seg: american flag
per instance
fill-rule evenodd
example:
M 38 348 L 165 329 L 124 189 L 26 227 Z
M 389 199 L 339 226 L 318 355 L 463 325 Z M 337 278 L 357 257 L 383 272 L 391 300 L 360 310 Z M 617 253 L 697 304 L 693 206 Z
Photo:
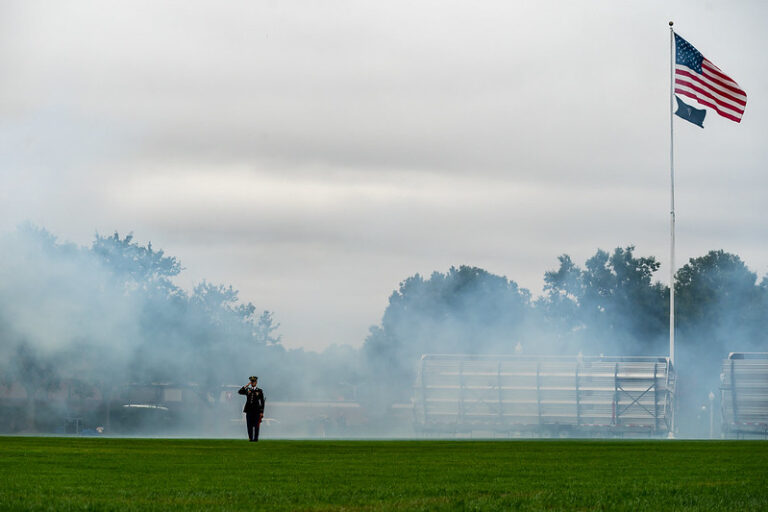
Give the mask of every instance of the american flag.
M 746 93 L 736 82 L 726 75 L 716 66 L 684 39 L 675 33 L 676 58 L 675 63 L 675 93 L 686 96 L 695 100 L 702 105 L 713 109 L 720 115 L 737 123 L 741 121 L 746 104 Z

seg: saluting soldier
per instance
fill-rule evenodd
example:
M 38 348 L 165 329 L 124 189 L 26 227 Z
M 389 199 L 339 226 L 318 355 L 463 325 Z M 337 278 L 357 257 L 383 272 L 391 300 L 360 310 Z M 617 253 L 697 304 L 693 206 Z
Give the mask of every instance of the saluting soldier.
M 246 415 L 246 421 L 248 432 L 249 441 L 254 442 L 258 442 L 260 424 L 263 418 L 265 405 L 265 399 L 262 389 L 257 387 L 258 376 L 251 376 L 248 383 L 237 392 L 241 395 L 246 395 L 246 402 L 243 411 Z

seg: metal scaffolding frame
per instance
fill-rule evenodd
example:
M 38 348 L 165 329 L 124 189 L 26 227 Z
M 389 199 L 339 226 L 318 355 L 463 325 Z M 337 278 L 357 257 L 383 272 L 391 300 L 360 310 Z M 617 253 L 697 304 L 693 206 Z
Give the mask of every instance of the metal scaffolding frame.
M 737 438 L 755 436 L 768 438 L 768 353 L 732 353 L 722 362 L 721 383 L 721 407 L 722 431 L 724 436 Z
M 545 435 L 573 435 L 643 433 L 659 436 L 668 433 L 672 428 L 675 375 L 667 357 L 542 357 L 503 355 L 427 355 L 422 356 L 419 366 L 414 398 L 414 419 L 417 430 L 426 433 L 456 434 L 478 432 L 505 433 L 526 432 Z

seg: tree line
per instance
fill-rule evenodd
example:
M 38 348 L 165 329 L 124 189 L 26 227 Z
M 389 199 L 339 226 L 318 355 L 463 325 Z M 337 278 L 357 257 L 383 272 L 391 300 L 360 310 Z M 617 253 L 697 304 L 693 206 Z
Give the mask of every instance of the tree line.
M 91 245 L 84 247 L 58 241 L 49 231 L 28 224 L 0 238 L 0 397 L 22 387 L 26 395 L 25 411 L 10 409 L 0 413 L 0 430 L 40 430 L 40 406 L 46 406 L 45 416 L 67 415 L 66 405 L 48 399 L 52 391 L 66 386 L 72 399 L 102 399 L 105 418 L 109 418 L 110 402 L 123 388 L 136 384 L 167 384 L 187 386 L 199 395 L 199 403 L 214 406 L 221 398 L 223 385 L 242 384 L 243 379 L 257 370 L 273 391 L 270 398 L 292 400 L 338 398 L 349 386 L 321 385 L 323 380 L 334 383 L 345 377 L 358 353 L 335 346 L 321 354 L 299 350 L 287 350 L 282 346 L 278 323 L 273 312 L 240 300 L 238 291 L 231 286 L 203 281 L 187 292 L 173 282 L 184 269 L 178 259 L 148 244 L 141 244 L 130 234 L 95 235 Z
M 669 287 L 654 279 L 660 265 L 654 256 L 638 256 L 634 246 L 616 248 L 611 253 L 600 249 L 580 267 L 567 255 L 559 255 L 557 268 L 544 273 L 544 294 L 537 297 L 508 279 L 471 266 L 454 267 L 443 273 L 437 271 L 427 278 L 417 274 L 404 280 L 391 296 L 380 325 L 372 327 L 363 348 L 371 373 L 390 382 L 404 384 L 395 388 L 398 399 L 404 400 L 412 393 L 407 383 L 413 382 L 419 355 L 426 353 L 506 354 L 521 353 L 536 355 L 667 355 L 669 328 Z M 703 256 L 690 259 L 675 275 L 677 358 L 678 372 L 688 379 L 680 391 L 692 396 L 716 389 L 719 363 L 731 351 L 768 351 L 768 277 L 759 278 L 737 255 L 715 249 Z
M 28 224 L 0 239 L 0 389 L 24 388 L 27 397 L 26 424 L 34 425 L 35 407 L 49 390 L 67 381 L 70 391 L 85 397 L 97 395 L 107 402 L 119 387 L 132 383 L 194 383 L 202 403 L 216 403 L 222 384 L 237 384 L 257 367 L 263 382 L 268 382 L 272 400 L 356 399 L 373 409 L 384 410 L 390 403 L 410 400 L 418 358 L 425 353 L 494 353 L 614 355 L 665 355 L 667 348 L 669 289 L 655 278 L 660 265 L 653 256 L 637 256 L 634 246 L 598 251 L 580 267 L 567 255 L 559 256 L 557 267 L 544 273 L 544 294 L 535 296 L 509 279 L 472 266 L 460 266 L 425 277 L 417 274 L 403 280 L 392 294 L 379 324 L 373 327 L 361 347 L 333 346 L 321 352 L 284 349 L 274 312 L 242 301 L 233 286 L 202 281 L 191 290 L 181 289 L 173 280 L 184 270 L 179 260 L 148 244 L 138 243 L 132 235 L 97 235 L 86 248 L 62 242 L 45 230 Z M 738 256 L 718 249 L 688 262 L 676 273 L 677 329 L 683 371 L 706 367 L 714 374 L 717 362 L 730 351 L 765 350 L 768 327 L 768 279 L 759 279 Z

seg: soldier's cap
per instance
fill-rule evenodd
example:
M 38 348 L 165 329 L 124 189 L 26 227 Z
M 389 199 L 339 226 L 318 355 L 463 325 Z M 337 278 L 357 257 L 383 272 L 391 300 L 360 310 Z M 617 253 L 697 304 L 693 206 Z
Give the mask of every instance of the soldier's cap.
M 256 376 L 250 376 L 249 379 L 251 381 L 257 381 L 258 379 L 258 377 Z

